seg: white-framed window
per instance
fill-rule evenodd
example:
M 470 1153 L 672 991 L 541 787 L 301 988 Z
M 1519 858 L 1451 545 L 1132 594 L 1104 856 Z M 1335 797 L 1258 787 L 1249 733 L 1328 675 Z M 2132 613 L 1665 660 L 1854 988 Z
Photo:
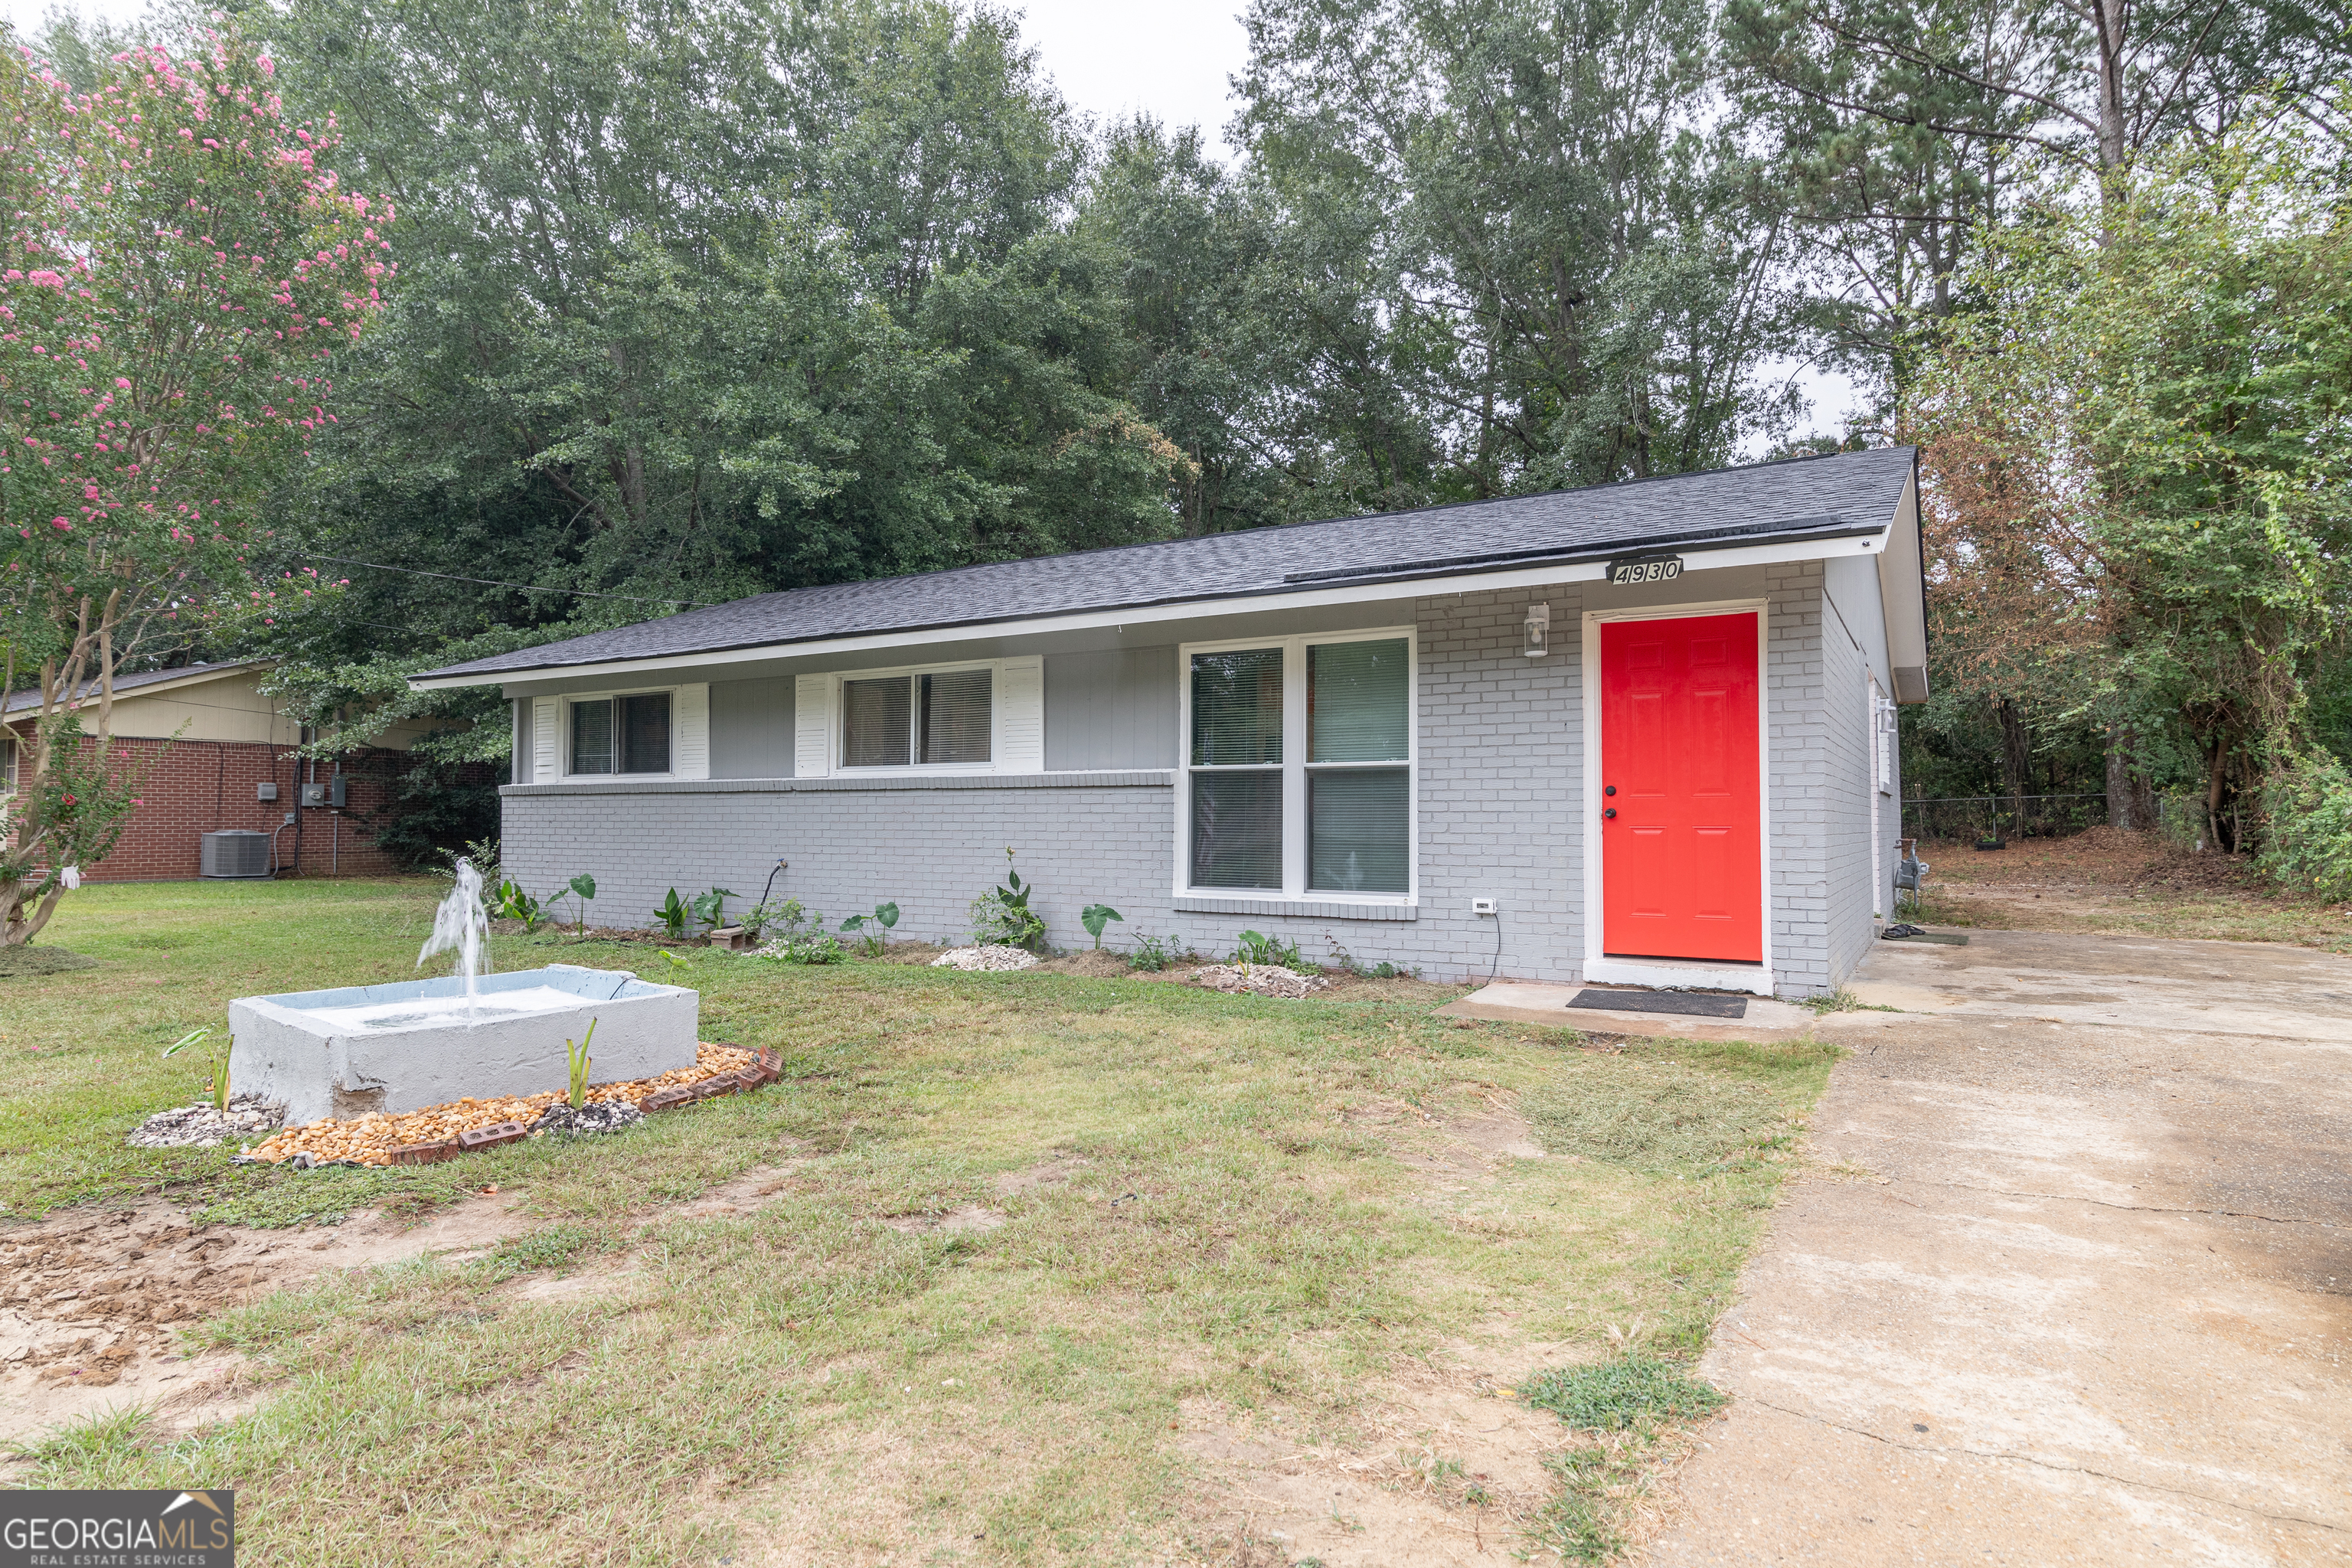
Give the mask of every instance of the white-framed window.
M 0 731 L 0 796 L 13 795 L 18 787 L 18 743 L 13 736 Z
M 807 674 L 794 678 L 794 773 L 798 777 L 1039 773 L 1044 769 L 1043 658 L 1018 657 Z
M 1178 893 L 1402 903 L 1416 894 L 1417 800 L 1415 648 L 1411 628 L 1190 645 L 1182 647 L 1181 756 L 1175 879 Z
M 995 668 L 983 664 L 927 670 L 845 675 L 840 679 L 838 754 L 843 771 L 937 769 L 969 771 L 991 768 L 995 759 L 994 714 Z
M 568 776 L 644 775 L 666 776 L 672 772 L 675 702 L 672 690 L 656 690 L 575 697 L 566 702 L 565 771 Z

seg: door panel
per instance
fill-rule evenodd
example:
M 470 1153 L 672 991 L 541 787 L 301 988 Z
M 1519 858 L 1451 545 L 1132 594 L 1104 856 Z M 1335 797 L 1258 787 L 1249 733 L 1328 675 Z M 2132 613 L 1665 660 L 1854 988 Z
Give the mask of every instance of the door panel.
M 1738 614 L 1605 622 L 1600 626 L 1601 752 L 1602 808 L 1617 815 L 1601 819 L 1603 949 L 1608 954 L 1753 963 L 1763 957 L 1757 611 Z

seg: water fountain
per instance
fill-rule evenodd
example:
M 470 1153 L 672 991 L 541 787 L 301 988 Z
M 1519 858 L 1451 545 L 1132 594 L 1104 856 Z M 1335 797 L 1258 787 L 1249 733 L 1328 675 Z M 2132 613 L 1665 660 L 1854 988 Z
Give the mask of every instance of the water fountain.
M 481 879 L 474 866 L 459 861 L 456 886 L 439 907 L 418 965 L 440 952 L 457 952 L 456 972 L 446 977 L 236 999 L 230 1004 L 230 1078 L 236 1089 L 286 1102 L 289 1124 L 380 1111 L 394 1115 L 465 1098 L 526 1095 L 564 1087 L 567 1041 L 580 1039 L 594 1018 L 594 1082 L 628 1081 L 694 1066 L 697 1060 L 698 993 L 641 980 L 631 973 L 559 964 L 506 974 L 491 973 Z

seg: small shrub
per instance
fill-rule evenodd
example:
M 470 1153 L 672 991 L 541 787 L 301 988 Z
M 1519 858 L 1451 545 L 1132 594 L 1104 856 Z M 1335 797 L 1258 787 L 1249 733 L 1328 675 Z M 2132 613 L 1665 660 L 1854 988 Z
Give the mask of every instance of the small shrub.
M 1154 973 L 1162 972 L 1186 955 L 1181 936 L 1172 935 L 1163 938 L 1139 931 L 1137 935 L 1136 945 L 1129 954 L 1130 968 L 1136 971 Z
M 1280 939 L 1253 931 L 1244 931 L 1239 934 L 1234 963 L 1257 965 L 1277 966 L 1305 973 L 1308 968 L 1295 942 L 1285 943 Z
M 1045 921 L 1029 908 L 1034 884 L 1026 884 L 1011 865 L 1016 851 L 1009 845 L 1005 851 L 1008 862 L 1007 881 L 973 900 L 970 906 L 971 933 L 977 944 L 1010 946 L 1042 951 L 1047 930 Z
M 1353 976 L 1371 979 L 1420 978 L 1421 972 L 1418 966 L 1401 966 L 1387 961 L 1368 964 L 1359 960 L 1334 938 L 1327 936 L 1332 953 L 1332 965 Z
M 763 925 L 776 934 L 768 954 L 793 963 L 824 964 L 840 962 L 845 953 L 837 938 L 825 931 L 823 912 L 809 910 L 795 898 L 789 897 L 774 907 Z
M 523 922 L 527 932 L 534 933 L 550 917 L 542 900 L 527 894 L 520 885 L 510 879 L 504 879 L 498 885 L 490 911 L 495 917 L 518 920 Z
M 2291 893 L 2332 902 L 2352 900 L 2352 773 L 2333 755 L 2315 752 L 2300 754 L 2271 776 L 2263 792 L 2263 806 L 2268 823 L 2267 842 L 2260 858 L 2261 867 Z

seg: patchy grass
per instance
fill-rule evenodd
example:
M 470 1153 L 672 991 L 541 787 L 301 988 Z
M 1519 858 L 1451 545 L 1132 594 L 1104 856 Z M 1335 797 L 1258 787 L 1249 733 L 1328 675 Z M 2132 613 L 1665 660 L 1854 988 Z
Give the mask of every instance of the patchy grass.
M 1621 1553 L 1626 1545 L 1621 1521 L 1646 1491 L 1655 1471 L 1654 1456 L 1675 1435 L 1675 1425 L 1700 1420 L 1728 1404 L 1727 1395 L 1690 1375 L 1681 1363 L 1633 1350 L 1603 1363 L 1547 1371 L 1520 1388 L 1520 1397 L 1532 1405 L 1552 1411 L 1583 1440 L 1549 1454 L 1545 1461 L 1559 1487 L 1533 1531 L 1536 1540 L 1571 1562 L 1603 1563 Z
M 1668 1352 L 1703 1341 L 1771 1203 L 1790 1137 L 1827 1078 L 1831 1049 L 1645 1040 L 1595 1052 L 1567 1032 L 1434 1020 L 1429 998 L 1279 1002 L 1127 976 L 962 973 L 881 962 L 805 968 L 697 950 L 681 954 L 710 1037 L 782 1051 L 788 1077 L 767 1090 L 656 1118 L 628 1136 L 563 1146 L 528 1142 L 432 1167 L 308 1173 L 232 1168 L 226 1151 L 130 1151 L 123 1131 L 200 1086 L 160 1048 L 242 993 L 356 983 L 409 973 L 437 886 L 396 882 L 94 888 L 70 900 L 57 931 L 100 968 L 12 982 L 0 1046 L 0 1197 L 15 1214 L 166 1191 L 251 1224 L 289 1225 L 370 1205 L 426 1209 L 488 1184 L 526 1193 L 540 1226 L 471 1262 L 415 1261 L 277 1292 L 194 1330 L 278 1381 L 253 1413 L 180 1436 L 131 1415 L 73 1429 L 37 1449 L 16 1479 L 40 1486 L 234 1485 L 256 1554 L 275 1563 L 704 1563 L 720 1558 L 1108 1564 L 1199 1555 L 1202 1468 L 1180 1443 L 1181 1404 L 1197 1400 L 1341 1435 L 1358 1429 L 1391 1379 L 1507 1315 L 1524 1341 L 1603 1354 L 1613 1324 L 1645 1321 Z M 1451 1131 L 1515 1105 L 1560 1158 L 1493 1160 L 1478 1184 L 1438 1183 L 1429 1157 L 1478 1160 Z M 641 968 L 645 950 L 549 933 L 498 938 L 500 968 L 561 960 Z M 1613 1494 L 1563 1479 L 1562 1494 L 1607 1534 Z M 678 1208 L 720 1184 L 751 1196 L 725 1213 Z
M 63 949 L 44 945 L 0 948 L 0 979 L 51 974 L 95 967 L 98 960 Z
M 1724 1406 L 1728 1398 L 1711 1385 L 1690 1376 L 1680 1363 L 1636 1352 L 1601 1364 L 1558 1369 L 1542 1373 L 1521 1389 L 1520 1395 L 1528 1404 L 1554 1412 L 1572 1428 L 1593 1431 L 1625 1431 L 1643 1423 L 1702 1417 Z

